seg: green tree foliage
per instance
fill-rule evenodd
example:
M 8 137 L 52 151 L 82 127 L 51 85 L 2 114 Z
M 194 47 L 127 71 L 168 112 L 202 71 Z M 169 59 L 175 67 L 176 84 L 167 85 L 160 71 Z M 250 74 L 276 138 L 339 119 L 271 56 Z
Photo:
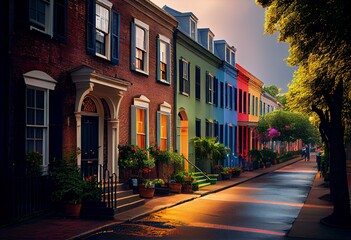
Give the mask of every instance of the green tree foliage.
M 298 66 L 287 95 L 287 104 L 290 109 L 309 114 L 313 111 L 319 118 L 319 130 L 330 156 L 330 179 L 331 193 L 333 197 L 334 210 L 332 215 L 322 220 L 326 222 L 336 224 L 350 223 L 350 209 L 346 170 L 346 157 L 344 145 L 345 130 L 349 129 L 347 118 L 350 110 L 348 103 L 351 97 L 351 21 L 349 10 L 351 6 L 351 2 L 342 0 L 314 1 L 287 0 L 283 1 L 277 0 L 255 0 L 258 4 L 267 9 L 266 14 L 265 31 L 270 34 L 278 32 L 278 40 L 289 43 L 290 47 L 287 62 L 292 66 Z
M 296 113 L 283 110 L 276 110 L 265 115 L 261 117 L 256 128 L 260 135 L 269 139 L 267 135 L 270 129 L 274 128 L 280 133 L 279 136 L 275 136 L 272 140 L 291 142 L 301 139 L 305 143 L 319 143 L 319 137 L 318 130 L 312 125 L 307 117 L 299 113 Z
M 265 86 L 264 85 L 263 90 L 268 93 L 272 96 L 276 98 L 279 93 L 282 90 L 280 89 L 275 85 L 270 85 L 272 86 Z

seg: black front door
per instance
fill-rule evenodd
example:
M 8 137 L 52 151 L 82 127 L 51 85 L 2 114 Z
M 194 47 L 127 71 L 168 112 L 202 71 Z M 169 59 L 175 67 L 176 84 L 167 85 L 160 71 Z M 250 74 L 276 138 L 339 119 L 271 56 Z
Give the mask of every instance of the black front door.
M 98 170 L 98 117 L 92 116 L 82 116 L 81 125 L 81 168 L 83 177 L 86 178 L 97 174 Z

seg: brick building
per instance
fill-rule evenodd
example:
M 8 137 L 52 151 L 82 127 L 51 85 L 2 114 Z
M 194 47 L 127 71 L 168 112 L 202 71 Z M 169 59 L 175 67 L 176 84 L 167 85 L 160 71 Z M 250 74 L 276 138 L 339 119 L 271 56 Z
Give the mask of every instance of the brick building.
M 7 54 L 7 64 L 4 81 L 5 102 L 12 103 L 5 106 L 7 115 L 3 121 L 8 130 L 1 137 L 8 148 L 3 149 L 5 158 L 1 159 L 2 186 L 12 183 L 15 178 L 26 174 L 26 152 L 39 152 L 43 155 L 42 169 L 47 173 L 49 164 L 65 157 L 66 153 L 79 151 L 77 162 L 85 176 L 96 174 L 99 165 L 105 166 L 112 172 L 118 174 L 118 144 L 127 144 L 132 143 L 144 147 L 155 144 L 171 150 L 173 144 L 172 137 L 171 118 L 174 101 L 172 78 L 172 64 L 173 32 L 177 25 L 176 20 L 149 1 L 139 0 L 46 0 L 22 1 L 6 1 L 8 36 L 3 52 Z M 15 213 L 17 201 L 14 194 L 18 189 L 10 185 L 4 191 L 9 193 L 6 202 L 10 206 L 4 216 L 10 218 L 28 213 Z

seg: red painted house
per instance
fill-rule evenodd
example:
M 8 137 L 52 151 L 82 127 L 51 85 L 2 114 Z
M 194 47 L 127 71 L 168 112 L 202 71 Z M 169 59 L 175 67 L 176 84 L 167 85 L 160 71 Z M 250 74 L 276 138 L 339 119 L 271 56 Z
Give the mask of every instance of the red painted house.
M 247 71 L 242 67 L 238 64 L 235 65 L 238 70 L 237 85 L 237 98 L 238 120 L 237 147 L 237 153 L 243 156 L 247 156 L 249 149 L 248 142 L 249 144 L 249 122 L 248 105 L 248 101 L 249 83 L 250 77 Z

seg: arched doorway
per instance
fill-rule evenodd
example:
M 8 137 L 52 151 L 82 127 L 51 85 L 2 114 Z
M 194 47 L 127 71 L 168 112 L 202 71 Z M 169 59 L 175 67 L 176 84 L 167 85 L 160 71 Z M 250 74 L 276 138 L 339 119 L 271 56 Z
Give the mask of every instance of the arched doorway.
M 180 130 L 179 135 L 179 153 L 185 157 L 187 160 L 188 158 L 188 149 L 189 145 L 188 130 L 188 118 L 185 109 L 180 109 L 178 115 L 180 119 L 180 122 L 179 126 Z M 189 165 L 187 161 L 185 161 L 184 164 L 184 170 L 187 171 L 189 170 Z
M 103 119 L 104 113 L 102 105 L 99 99 L 91 95 L 87 95 L 84 99 L 81 106 L 81 131 L 80 135 L 81 143 L 80 149 L 81 155 L 81 169 L 82 175 L 85 179 L 90 176 L 98 176 L 98 165 L 102 163 L 102 159 L 103 154 L 102 149 L 100 146 L 104 146 L 105 144 L 103 140 Z
M 87 161 L 87 174 L 95 173 L 94 167 L 89 164 L 96 166 L 96 163 L 103 166 L 103 169 L 109 170 L 110 173 L 114 173 L 118 175 L 119 170 L 118 165 L 118 152 L 117 150 L 119 142 L 119 111 L 121 102 L 124 94 L 127 90 L 131 83 L 121 79 L 107 76 L 95 72 L 95 70 L 87 66 L 83 65 L 70 71 L 71 77 L 76 89 L 75 111 L 76 121 L 76 147 L 82 151 L 77 157 L 77 164 L 83 167 L 84 161 Z

